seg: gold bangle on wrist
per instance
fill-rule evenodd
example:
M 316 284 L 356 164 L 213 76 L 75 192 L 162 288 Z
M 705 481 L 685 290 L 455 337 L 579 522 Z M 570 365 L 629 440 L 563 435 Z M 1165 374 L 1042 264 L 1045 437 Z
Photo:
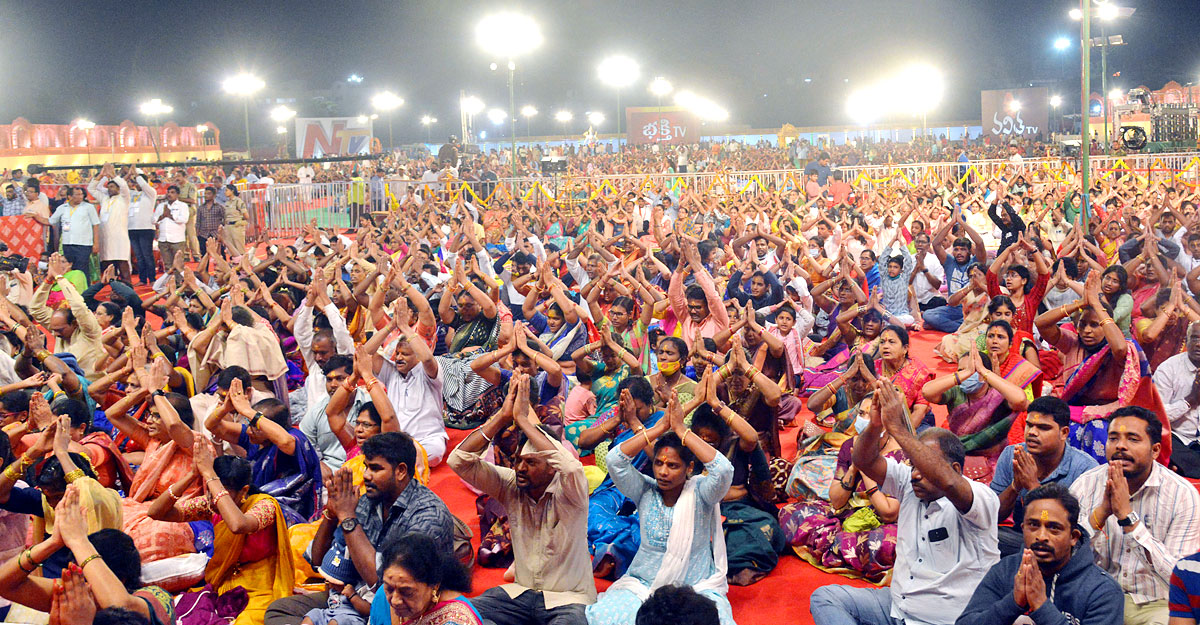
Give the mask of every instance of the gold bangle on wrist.
M 652 445 L 651 441 L 647 433 L 646 432 L 646 428 L 642 428 L 641 432 L 645 440 L 648 447 Z
M 101 557 L 98 553 L 87 557 L 82 562 L 79 566 L 81 570 L 85 568 L 87 564 L 88 564 L 94 560 L 98 559 Z
M 685 446 L 686 446 L 686 442 L 688 435 L 692 432 L 689 430 L 685 430 L 685 433 L 681 439 L 681 444 Z
M 82 478 L 86 476 L 85 472 L 81 468 L 77 468 L 69 472 L 64 476 L 65 481 L 69 484 L 74 482 L 76 480 Z

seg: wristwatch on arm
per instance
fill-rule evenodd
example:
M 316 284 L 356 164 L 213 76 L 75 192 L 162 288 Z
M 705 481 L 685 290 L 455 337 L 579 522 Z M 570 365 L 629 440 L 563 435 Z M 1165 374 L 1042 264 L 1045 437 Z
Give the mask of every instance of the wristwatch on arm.
M 1124 528 L 1133 526 L 1137 524 L 1140 520 L 1140 516 L 1135 512 L 1131 512 L 1127 517 L 1123 519 L 1118 519 L 1118 525 Z
M 354 529 L 360 525 L 359 520 L 355 517 L 351 516 L 341 521 L 339 526 L 342 530 L 344 535 L 347 535 L 355 530 Z

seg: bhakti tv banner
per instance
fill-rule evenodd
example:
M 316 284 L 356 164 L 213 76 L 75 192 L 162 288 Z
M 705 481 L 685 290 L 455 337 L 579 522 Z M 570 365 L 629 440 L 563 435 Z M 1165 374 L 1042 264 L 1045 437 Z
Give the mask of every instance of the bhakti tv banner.
M 343 118 L 296 118 L 296 152 L 299 158 L 314 158 L 330 156 L 369 154 L 372 142 L 372 124 L 370 119 L 361 122 L 355 117 Z
M 681 107 L 627 107 L 625 111 L 626 117 L 627 142 L 631 144 L 663 144 L 672 145 L 699 143 L 701 133 L 699 118 Z
M 1049 107 L 1048 90 L 1042 87 L 1000 90 L 987 90 L 981 92 L 982 113 L 982 125 L 984 136 L 995 138 L 1007 138 L 1048 136 Z

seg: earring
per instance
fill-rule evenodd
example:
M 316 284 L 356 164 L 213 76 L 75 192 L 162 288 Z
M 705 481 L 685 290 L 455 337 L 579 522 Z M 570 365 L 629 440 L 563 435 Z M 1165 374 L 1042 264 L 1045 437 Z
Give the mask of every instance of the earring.
M 439 603 L 440 593 L 440 589 L 434 589 L 431 596 L 432 604 L 435 605 Z

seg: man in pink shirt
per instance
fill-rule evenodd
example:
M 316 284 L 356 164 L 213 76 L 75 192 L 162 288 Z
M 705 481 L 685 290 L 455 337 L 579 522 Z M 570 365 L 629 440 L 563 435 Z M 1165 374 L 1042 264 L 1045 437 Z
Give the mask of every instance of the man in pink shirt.
M 703 338 L 712 338 L 720 332 L 729 328 L 729 318 L 723 302 L 718 293 L 712 277 L 702 264 L 695 243 L 680 241 L 686 265 L 680 267 L 673 273 L 668 290 L 668 298 L 673 312 L 681 327 L 683 339 L 691 350 L 697 330 Z M 696 283 L 684 290 L 683 284 L 684 274 L 689 271 L 696 276 Z

